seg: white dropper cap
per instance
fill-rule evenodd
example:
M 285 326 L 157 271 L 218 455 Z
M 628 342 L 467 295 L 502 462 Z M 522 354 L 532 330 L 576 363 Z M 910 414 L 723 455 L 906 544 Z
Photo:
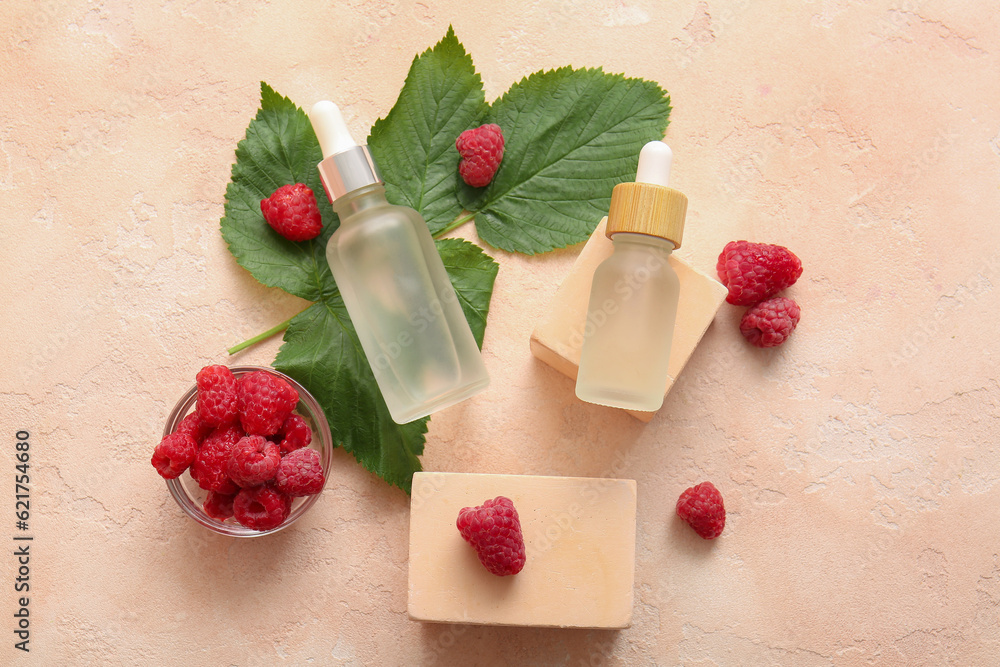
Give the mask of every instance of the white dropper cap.
M 338 106 L 330 101 L 320 101 L 313 105 L 309 113 L 309 118 L 320 145 L 324 158 L 318 165 L 320 176 L 329 199 L 332 203 L 346 194 L 367 186 L 383 183 L 378 170 L 366 146 L 360 146 L 354 141 Z
M 673 155 L 670 147 L 661 141 L 654 140 L 644 145 L 639 154 L 636 178 L 636 183 L 646 183 L 668 187 Z
M 313 105 L 309 113 L 310 120 L 323 152 L 324 158 L 343 152 L 358 145 L 352 137 L 340 110 L 336 104 L 330 101 L 320 101 Z
M 635 183 L 620 183 L 613 189 L 605 233 L 610 238 L 621 232 L 641 234 L 663 238 L 673 243 L 675 249 L 681 246 L 688 199 L 684 194 L 668 186 L 673 154 L 669 146 L 660 141 L 650 141 L 640 149 Z

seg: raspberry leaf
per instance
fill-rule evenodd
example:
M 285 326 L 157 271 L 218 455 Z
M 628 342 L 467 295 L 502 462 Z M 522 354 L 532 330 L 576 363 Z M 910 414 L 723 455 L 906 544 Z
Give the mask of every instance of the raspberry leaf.
M 462 239 L 442 239 L 435 242 L 456 292 L 465 315 L 479 347 L 482 348 L 490 300 L 499 265 L 478 246 Z
M 291 320 L 273 366 L 298 380 L 317 398 L 327 417 L 336 442 L 352 453 L 366 468 L 409 493 L 412 473 L 419 470 L 428 418 L 397 426 L 389 415 L 325 258 L 325 242 L 340 224 L 324 193 L 315 167 L 323 156 L 306 114 L 301 109 L 262 82 L 261 107 L 237 147 L 221 230 L 234 257 L 262 284 L 279 288 L 315 303 Z M 490 299 L 499 266 L 476 245 L 456 238 L 436 242 L 478 344 L 482 345 Z M 282 238 L 265 222 L 258 203 L 283 184 L 304 182 L 315 192 L 325 227 L 317 240 L 295 243 Z M 450 194 L 456 214 L 460 210 L 452 187 Z M 449 48 L 454 56 L 457 39 Z M 454 165 L 450 167 L 450 175 L 456 179 Z
M 586 240 L 609 206 L 611 191 L 616 184 L 634 179 L 639 150 L 648 141 L 662 139 L 671 108 L 668 94 L 654 82 L 605 73 L 600 69 L 561 69 L 534 73 L 512 86 L 491 108 L 483 122 L 497 123 L 505 136 L 505 156 L 492 182 L 485 188 L 471 188 L 462 183 L 458 185 L 459 200 L 466 209 L 476 213 L 476 229 L 482 240 L 497 248 L 531 254 L 544 252 Z
M 307 115 L 288 99 L 279 95 L 265 83 L 261 81 L 261 108 L 248 127 L 245 138 L 238 143 L 230 181 L 226 191 L 225 214 L 221 221 L 222 234 L 236 260 L 264 285 L 280 288 L 289 293 L 314 302 L 334 289 L 332 276 L 325 258 L 326 241 L 340 223 L 323 192 L 316 165 L 323 157 Z M 316 196 L 324 225 L 320 236 L 310 241 L 294 242 L 283 238 L 266 223 L 260 208 L 260 200 L 268 197 L 280 186 L 298 182 L 308 185 Z
M 388 482 L 409 492 L 412 473 L 421 469 L 418 457 L 422 452 L 428 417 L 400 427 L 392 421 L 340 295 L 316 303 L 292 319 L 274 363 L 274 368 L 295 378 L 313 394 L 326 414 L 335 443 L 343 447 L 368 469 Z
M 445 228 L 462 210 L 456 196 L 458 155 L 454 142 L 461 132 L 476 124 L 487 110 L 482 82 L 469 55 L 449 27 L 447 34 L 437 45 L 414 58 L 397 101 L 385 118 L 376 121 L 367 142 L 386 183 L 386 195 L 390 202 L 410 207 L 422 213 L 433 235 Z

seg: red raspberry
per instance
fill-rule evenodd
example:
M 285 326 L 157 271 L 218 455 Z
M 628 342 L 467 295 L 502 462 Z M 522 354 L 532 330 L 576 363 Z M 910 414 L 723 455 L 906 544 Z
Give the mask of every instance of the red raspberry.
M 318 236 L 322 228 L 322 220 L 314 194 L 309 187 L 301 183 L 296 183 L 279 187 L 269 198 L 261 200 L 260 205 L 264 217 L 268 224 L 284 238 L 294 241 L 310 240 Z
M 292 499 L 274 488 L 269 484 L 241 489 L 235 499 L 233 509 L 236 520 L 245 527 L 260 531 L 269 530 L 280 526 L 290 514 Z
M 297 449 L 282 458 L 276 474 L 275 485 L 277 489 L 291 496 L 306 496 L 316 494 L 322 491 L 325 481 L 319 454 L 315 449 Z
M 744 337 L 753 345 L 763 348 L 774 347 L 782 344 L 796 327 L 800 319 L 800 307 L 793 300 L 783 297 L 775 297 L 757 304 L 746 311 L 740 322 L 740 330 Z
M 203 508 L 206 514 L 213 518 L 222 521 L 234 515 L 234 505 L 235 495 L 221 494 L 213 491 L 209 491 L 203 505 Z
M 242 438 L 233 446 L 227 465 L 228 476 L 239 486 L 244 488 L 259 485 L 274 478 L 281 460 L 279 446 L 258 435 L 249 435 Z
M 216 429 L 204 440 L 190 469 L 190 474 L 198 483 L 201 488 L 225 494 L 235 494 L 239 489 L 229 477 L 227 468 L 232 449 L 239 440 L 245 435 L 237 425 L 229 425 Z
M 278 433 L 282 436 L 280 443 L 280 451 L 283 456 L 292 451 L 300 449 L 309 445 L 312 438 L 312 431 L 304 419 L 298 414 L 293 413 L 288 416 Z
M 212 426 L 221 426 L 235 421 L 238 415 L 237 394 L 237 380 L 227 367 L 220 365 L 210 365 L 201 369 L 196 377 L 198 389 L 197 404 L 197 411 L 202 420 Z
M 679 498 L 676 507 L 677 514 L 695 530 L 699 536 L 705 539 L 713 539 L 719 536 L 724 529 L 726 516 L 722 496 L 716 487 L 710 482 L 706 481 L 684 491 Z
M 486 124 L 479 127 L 462 132 L 456 141 L 456 147 L 462 159 L 459 165 L 459 172 L 465 183 L 472 187 L 483 187 L 489 184 L 496 172 L 502 160 L 504 151 L 504 139 L 501 128 L 495 124 Z
M 778 245 L 755 243 L 741 240 L 728 243 L 720 255 L 717 264 L 717 272 L 721 282 L 730 289 L 726 301 L 731 304 L 749 306 L 766 299 L 795 283 L 802 273 L 802 266 L 800 260 L 786 248 Z
M 194 462 L 198 449 L 198 444 L 191 436 L 185 433 L 173 433 L 165 437 L 155 448 L 151 460 L 151 464 L 164 479 L 173 479 L 181 475 Z
M 173 433 L 181 433 L 189 435 L 199 444 L 210 434 L 213 429 L 211 425 L 202 420 L 196 411 L 187 415 L 180 423 Z
M 264 371 L 255 371 L 240 377 L 238 385 L 240 420 L 247 434 L 270 436 L 276 434 L 298 402 L 298 393 L 283 379 Z
M 474 547 L 481 563 L 493 574 L 499 576 L 514 575 L 521 571 L 526 561 L 524 542 L 518 515 L 511 500 L 501 495 L 494 499 L 485 501 L 482 506 L 463 508 L 458 515 L 457 526 L 463 538 Z

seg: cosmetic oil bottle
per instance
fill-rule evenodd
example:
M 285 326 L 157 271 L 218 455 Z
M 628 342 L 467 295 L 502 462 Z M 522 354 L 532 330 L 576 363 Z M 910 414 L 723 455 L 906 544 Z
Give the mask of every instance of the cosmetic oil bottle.
M 461 401 L 485 389 L 490 381 L 481 354 L 425 221 L 414 209 L 389 204 L 385 197 L 384 184 L 366 146 L 356 145 L 336 104 L 323 100 L 312 107 L 309 116 L 325 157 L 318 166 L 323 185 L 341 224 L 327 242 L 327 259 L 363 349 L 393 420 L 401 425 Z
M 614 246 L 613 254 L 598 266 L 593 278 L 575 394 L 582 400 L 603 405 L 639 411 L 656 411 L 662 404 L 667 382 L 671 343 L 679 294 L 679 280 L 668 260 L 671 252 L 680 246 L 687 207 L 687 196 L 667 186 L 672 159 L 671 149 L 659 140 L 645 145 L 640 152 L 636 182 L 619 184 L 613 189 L 606 231 Z

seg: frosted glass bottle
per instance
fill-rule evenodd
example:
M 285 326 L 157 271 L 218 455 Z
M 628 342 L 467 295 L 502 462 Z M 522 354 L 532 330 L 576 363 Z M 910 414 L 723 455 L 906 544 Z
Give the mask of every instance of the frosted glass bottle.
M 674 247 L 672 241 L 643 234 L 620 232 L 613 236 L 614 253 L 595 270 L 591 291 L 576 393 L 580 399 L 593 403 L 641 411 L 655 411 L 660 407 L 664 398 L 679 289 L 679 279 L 667 260 Z
M 680 245 L 688 198 L 667 185 L 672 154 L 664 143 L 656 141 L 648 144 L 641 150 L 636 182 L 619 184 L 613 191 L 606 232 L 614 247 L 612 255 L 599 265 L 593 277 L 576 388 L 578 398 L 592 403 L 639 411 L 655 411 L 662 405 L 667 383 L 671 345 L 679 294 L 679 280 L 669 261 L 670 253 Z
M 461 401 L 484 390 L 490 381 L 479 349 L 425 221 L 411 208 L 392 205 L 386 200 L 384 186 L 366 148 L 353 143 L 337 107 L 328 101 L 315 105 L 309 114 L 326 157 L 319 165 L 321 177 L 341 224 L 328 241 L 326 256 L 363 349 L 394 422 L 405 423 Z

